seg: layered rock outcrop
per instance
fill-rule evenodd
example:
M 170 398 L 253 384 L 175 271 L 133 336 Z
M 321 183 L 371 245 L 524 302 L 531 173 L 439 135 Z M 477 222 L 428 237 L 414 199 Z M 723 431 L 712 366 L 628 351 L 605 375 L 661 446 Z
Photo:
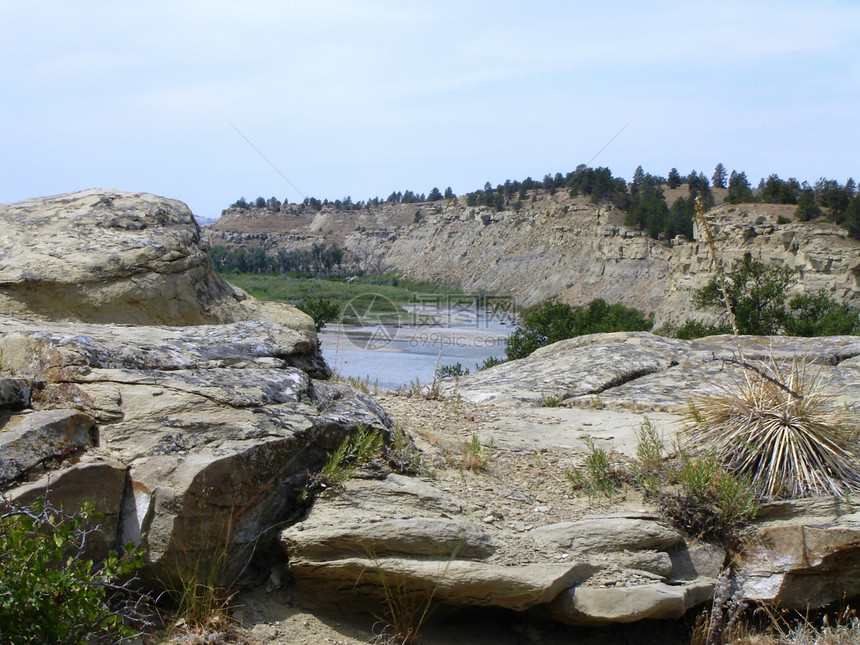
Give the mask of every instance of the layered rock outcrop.
M 496 606 L 525 611 L 573 625 L 595 625 L 681 617 L 689 608 L 708 602 L 729 560 L 723 546 L 703 543 L 669 526 L 654 507 L 586 514 L 558 498 L 545 502 L 567 508 L 577 516 L 540 523 L 541 505 L 533 500 L 534 489 L 507 490 L 512 483 L 501 464 L 498 485 L 486 507 L 436 481 L 370 473 L 320 497 L 306 517 L 279 534 L 292 574 L 302 584 L 333 597 L 379 597 L 393 584 L 414 595 L 433 593 L 439 601 L 459 606 Z M 495 451 L 540 455 L 565 464 L 580 460 L 590 444 L 615 452 L 620 460 L 637 457 L 637 433 L 644 413 L 659 424 L 665 443 L 671 443 L 694 394 L 706 394 L 742 376 L 735 340 L 727 336 L 685 341 L 634 332 L 585 336 L 547 346 L 527 358 L 490 368 L 442 386 L 455 403 L 492 407 L 498 420 L 481 433 L 485 443 L 492 438 Z M 764 504 L 759 518 L 742 537 L 743 549 L 732 557 L 745 600 L 805 611 L 859 594 L 855 581 L 860 577 L 860 521 L 850 500 L 819 499 Z M 745 337 L 740 340 L 745 362 L 803 360 L 836 405 L 856 408 L 860 395 L 860 341 L 855 337 L 805 339 Z M 469 491 L 488 486 L 486 480 L 471 482 L 465 474 L 461 486 Z M 560 407 L 540 408 L 548 392 L 560 398 Z M 511 499 L 504 514 L 496 510 L 500 493 Z M 473 419 L 473 407 L 461 412 Z
M 331 372 L 319 353 L 312 320 L 289 305 L 260 303 L 233 289 L 213 272 L 207 246 L 184 203 L 153 196 L 113 191 L 86 191 L 0 207 L 5 234 L 0 240 L 0 310 L 12 315 L 0 315 L 0 368 L 16 378 L 0 380 L 0 489 L 13 502 L 26 503 L 41 495 L 72 513 L 89 499 L 104 516 L 102 537 L 91 542 L 92 555 L 99 558 L 108 548 L 132 541 L 145 547 L 150 580 L 166 580 L 184 560 L 211 556 L 212 549 L 223 548 L 232 560 L 224 575 L 236 577 L 259 538 L 294 511 L 307 477 L 360 424 L 388 434 L 392 422 L 371 398 L 325 380 Z
M 213 243 L 249 247 L 261 246 L 267 250 L 302 248 L 318 242 L 337 243 L 351 251 L 360 269 L 387 269 L 410 278 L 452 285 L 471 293 L 493 293 L 513 296 L 519 305 L 529 305 L 554 296 L 577 306 L 598 297 L 655 314 L 656 326 L 681 323 L 690 318 L 712 321 L 715 314 L 695 311 L 691 292 L 704 286 L 714 275 L 714 264 L 697 226 L 693 239 L 656 240 L 623 225 L 624 214 L 612 207 L 592 205 L 586 198 L 538 191 L 517 210 L 492 211 L 486 207 L 468 207 L 449 200 L 420 204 L 385 204 L 369 209 L 338 211 L 328 207 L 313 215 L 294 205 L 281 212 L 228 209 L 217 223 L 203 232 Z M 722 205 L 708 212 L 725 270 L 736 270 L 745 257 L 797 270 L 797 292 L 815 292 L 821 289 L 854 309 L 860 311 L 860 241 L 849 239 L 845 230 L 834 225 L 819 223 L 776 224 L 778 214 L 791 218 L 794 206 L 744 204 L 739 206 Z

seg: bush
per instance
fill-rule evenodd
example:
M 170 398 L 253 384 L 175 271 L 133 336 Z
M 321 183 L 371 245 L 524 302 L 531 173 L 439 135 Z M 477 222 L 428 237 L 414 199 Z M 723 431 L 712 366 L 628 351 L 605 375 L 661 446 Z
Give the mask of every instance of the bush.
M 798 497 L 821 495 L 843 496 L 860 490 L 860 452 L 856 443 L 860 426 L 850 413 L 835 406 L 831 398 L 824 394 L 817 379 L 807 374 L 804 363 L 794 363 L 786 368 L 772 361 L 767 365 L 745 367 L 741 378 L 734 382 L 714 383 L 714 394 L 697 396 L 686 438 L 692 446 L 713 446 L 717 460 L 728 470 L 754 482 L 756 493 L 765 498 Z
M 92 532 L 92 523 L 100 517 L 93 512 L 93 504 L 88 502 L 75 514 L 67 515 L 56 510 L 43 497 L 28 507 L 4 503 L 0 515 L 0 644 L 51 643 L 75 644 L 109 639 L 115 643 L 136 633 L 123 619 L 141 619 L 139 609 L 143 596 L 131 593 L 128 583 L 119 583 L 142 565 L 142 551 L 128 544 L 124 556 L 112 552 L 97 565 L 84 557 L 87 535 Z
M 601 299 L 595 299 L 585 307 L 574 308 L 567 304 L 549 300 L 525 309 L 521 313 L 521 321 L 516 331 L 509 337 L 506 348 L 506 356 L 510 360 L 526 357 L 540 347 L 565 339 L 586 334 L 620 331 L 646 331 L 651 329 L 653 320 L 635 309 L 618 304 L 609 305 Z
M 692 320 L 688 320 L 681 327 L 667 326 L 659 332 L 665 336 L 682 339 L 693 339 L 715 335 L 732 333 L 731 325 L 707 325 L 698 321 Z
M 725 540 L 733 535 L 740 526 L 754 519 L 759 507 L 756 494 L 748 478 L 743 475 L 736 475 L 723 468 L 715 451 L 709 451 L 702 456 L 694 458 L 683 453 L 681 466 L 673 474 L 680 488 L 679 493 L 662 495 L 659 501 L 662 513 L 671 524 L 701 539 Z
M 468 368 L 464 368 L 460 361 L 452 365 L 439 365 L 435 371 L 435 375 L 437 379 L 450 378 L 458 378 L 462 376 L 466 376 L 470 373 Z
M 783 333 L 800 336 L 843 335 L 860 334 L 860 319 L 845 306 L 837 302 L 823 291 L 797 296 L 787 303 L 789 288 L 797 282 L 795 271 L 783 266 L 768 266 L 746 257 L 739 271 L 727 275 L 726 285 L 730 303 L 734 312 L 739 333 L 753 335 L 773 335 Z M 724 310 L 724 298 L 717 279 L 713 278 L 706 286 L 695 293 L 694 298 L 697 307 Z M 709 327 L 696 322 L 689 322 L 677 330 L 676 336 L 680 338 L 692 338 L 713 333 L 728 333 L 727 324 Z
M 802 336 L 807 337 L 837 335 L 860 335 L 860 315 L 851 311 L 845 306 L 837 302 L 821 289 L 817 294 L 804 294 L 791 300 L 789 304 L 791 315 L 786 319 L 785 329 L 786 333 L 793 336 Z
M 310 298 L 304 299 L 297 303 L 297 308 L 306 313 L 313 318 L 316 332 L 320 333 L 328 322 L 336 321 L 341 316 L 342 306 L 328 297 L 321 297 L 319 298 Z

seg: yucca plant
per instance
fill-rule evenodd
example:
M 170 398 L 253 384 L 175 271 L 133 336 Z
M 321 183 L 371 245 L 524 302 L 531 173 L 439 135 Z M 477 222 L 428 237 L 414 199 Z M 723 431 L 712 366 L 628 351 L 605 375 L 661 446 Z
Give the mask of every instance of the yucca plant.
M 754 369 L 743 369 L 738 380 L 714 383 L 714 393 L 694 398 L 693 424 L 686 431 L 690 445 L 713 447 L 726 470 L 748 477 L 758 494 L 763 498 L 798 497 L 832 494 L 841 497 L 860 490 L 860 451 L 857 446 L 860 425 L 849 411 L 836 407 L 832 398 L 824 393 L 817 375 L 808 375 L 806 362 L 794 360 L 785 367 L 773 360 Z

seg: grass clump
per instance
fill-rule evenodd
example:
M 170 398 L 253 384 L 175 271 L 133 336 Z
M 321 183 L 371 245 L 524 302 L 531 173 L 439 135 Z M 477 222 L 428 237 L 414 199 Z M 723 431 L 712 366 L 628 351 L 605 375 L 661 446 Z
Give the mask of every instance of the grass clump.
M 744 369 L 738 381 L 716 385 L 713 395 L 695 397 L 695 412 L 686 433 L 689 444 L 713 446 L 719 461 L 727 470 L 749 479 L 762 498 L 789 498 L 832 494 L 841 497 L 860 490 L 860 452 L 857 444 L 860 428 L 855 417 L 846 410 L 836 408 L 831 398 L 824 393 L 817 378 L 808 376 L 804 362 L 793 361 L 786 369 L 773 361 L 754 370 Z
M 460 463 L 461 467 L 474 472 L 487 470 L 489 464 L 494 443 L 492 437 L 486 445 L 481 444 L 479 437 L 474 434 L 469 441 L 463 441 L 461 448 L 461 458 Z
M 682 453 L 680 466 L 670 473 L 671 481 L 676 486 L 676 490 L 658 495 L 658 503 L 665 518 L 672 525 L 700 539 L 730 541 L 741 527 L 754 519 L 758 511 L 759 503 L 754 489 L 749 478 L 726 471 L 720 463 L 714 451 L 710 451 L 703 456 L 694 458 Z
M 381 452 L 383 445 L 383 436 L 376 429 L 359 426 L 356 432 L 345 439 L 334 451 L 330 453 L 321 471 L 311 476 L 310 490 L 323 489 L 341 484 L 351 478 L 359 467 Z
M 605 449 L 596 447 L 591 437 L 585 439 L 589 452 L 586 458 L 584 467 L 573 470 L 565 470 L 566 477 L 573 485 L 575 489 L 581 489 L 590 497 L 604 496 L 611 499 L 617 490 L 619 477 L 611 463 L 609 453 Z
M 378 618 L 382 627 L 371 642 L 381 645 L 413 645 L 417 643 L 422 629 L 433 609 L 436 595 L 446 578 L 451 564 L 462 546 L 461 541 L 454 548 L 444 565 L 439 571 L 422 585 L 418 584 L 408 576 L 388 571 L 374 551 L 368 549 L 368 556 L 374 564 L 373 569 L 362 574 L 370 574 L 381 591 L 384 598 L 384 615 Z
M 560 393 L 554 394 L 544 394 L 541 396 L 540 403 L 541 407 L 559 407 L 564 398 L 564 394 Z
M 636 459 L 632 467 L 632 474 L 634 482 L 648 494 L 656 494 L 662 487 L 664 476 L 665 445 L 662 437 L 658 432 L 655 425 L 646 415 L 637 432 L 637 442 Z

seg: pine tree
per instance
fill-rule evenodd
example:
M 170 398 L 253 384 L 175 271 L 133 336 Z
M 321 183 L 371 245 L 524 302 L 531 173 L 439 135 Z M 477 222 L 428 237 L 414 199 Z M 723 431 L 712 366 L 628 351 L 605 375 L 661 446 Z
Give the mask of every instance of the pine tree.
M 716 165 L 712 179 L 712 187 L 717 188 L 726 188 L 727 171 L 721 162 Z

